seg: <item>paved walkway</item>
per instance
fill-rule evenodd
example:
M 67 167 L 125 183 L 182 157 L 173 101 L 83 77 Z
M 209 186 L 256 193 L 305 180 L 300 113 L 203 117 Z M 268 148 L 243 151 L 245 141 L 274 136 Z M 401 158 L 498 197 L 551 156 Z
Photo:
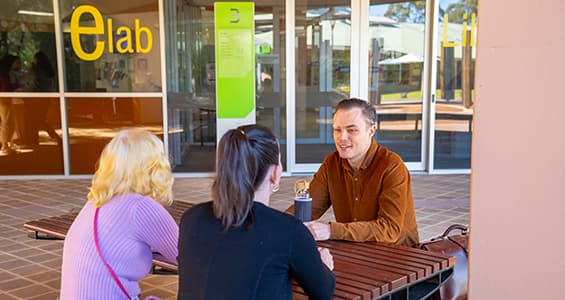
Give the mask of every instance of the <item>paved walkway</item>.
M 0 180 L 0 299 L 6 300 L 15 299 L 57 299 L 60 282 L 60 272 L 63 241 L 51 240 L 35 240 L 28 237 L 23 227 L 23 223 L 29 220 L 57 215 L 80 209 L 86 200 L 88 190 L 89 180 L 64 179 L 66 180 Z M 468 224 L 469 198 L 469 175 L 412 175 L 413 191 L 421 241 L 439 234 L 449 225 L 453 223 Z M 174 187 L 175 200 L 191 202 L 208 201 L 211 179 L 206 178 L 176 179 Z M 155 295 L 165 299 L 176 299 L 178 279 L 177 275 L 149 275 L 141 282 L 143 296 Z M 310 180 L 310 177 L 284 177 L 281 183 L 281 190 L 274 195 L 271 205 L 277 209 L 284 209 L 290 205 L 293 195 L 293 181 L 304 178 Z M 333 214 L 329 211 L 322 219 L 327 220 L 333 219 Z

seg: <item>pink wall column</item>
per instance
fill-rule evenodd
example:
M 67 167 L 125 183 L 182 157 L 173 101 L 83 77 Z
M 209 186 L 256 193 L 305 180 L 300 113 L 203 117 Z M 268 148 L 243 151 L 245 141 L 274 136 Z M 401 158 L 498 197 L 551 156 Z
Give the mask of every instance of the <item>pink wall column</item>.
M 508 0 L 484 1 L 479 2 L 475 121 L 474 128 L 471 185 L 471 218 L 470 299 L 565 299 L 565 86 L 565 0 L 512 1 Z

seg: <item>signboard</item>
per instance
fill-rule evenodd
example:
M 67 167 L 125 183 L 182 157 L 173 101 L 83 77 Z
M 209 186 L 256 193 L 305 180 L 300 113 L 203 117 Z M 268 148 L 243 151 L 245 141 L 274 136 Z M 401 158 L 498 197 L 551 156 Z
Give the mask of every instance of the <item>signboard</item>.
M 148 26 L 142 26 L 140 19 L 134 18 L 134 27 L 122 26 L 114 27 L 112 18 L 108 17 L 105 22 L 101 12 L 95 7 L 91 5 L 79 5 L 73 11 L 70 22 L 70 27 L 71 45 L 73 50 L 78 58 L 85 61 L 91 61 L 98 60 L 107 48 L 109 53 L 113 53 L 130 54 L 139 53 L 143 54 L 148 53 L 152 50 L 153 40 L 152 32 Z M 83 49 L 81 42 L 81 35 L 88 36 L 92 38 L 96 38 L 95 48 L 92 52 L 88 52 Z M 145 45 L 141 44 L 141 35 L 145 35 L 147 41 Z M 89 26 L 81 25 L 81 17 L 87 25 Z M 99 39 L 98 36 L 106 34 L 105 38 Z
M 255 68 L 254 25 L 254 2 L 215 2 L 214 6 L 215 18 L 215 55 L 216 59 L 215 66 L 217 118 L 217 140 L 228 130 L 243 124 L 255 123 Z

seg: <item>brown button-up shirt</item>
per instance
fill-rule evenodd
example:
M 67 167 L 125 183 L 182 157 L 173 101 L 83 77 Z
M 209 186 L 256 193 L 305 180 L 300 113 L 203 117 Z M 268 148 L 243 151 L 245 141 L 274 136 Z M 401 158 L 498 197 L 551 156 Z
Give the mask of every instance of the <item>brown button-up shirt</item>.
M 378 144 L 373 140 L 366 156 L 359 169 L 355 170 L 350 166 L 347 160 L 340 158 L 337 151 L 327 156 L 310 184 L 310 192 L 313 200 L 312 205 L 312 219 L 318 219 L 332 205 L 337 222 L 331 222 L 331 239 L 335 239 L 355 241 L 380 241 L 408 246 L 412 246 L 419 242 L 415 213 L 410 181 L 410 175 L 401 158 L 393 152 Z

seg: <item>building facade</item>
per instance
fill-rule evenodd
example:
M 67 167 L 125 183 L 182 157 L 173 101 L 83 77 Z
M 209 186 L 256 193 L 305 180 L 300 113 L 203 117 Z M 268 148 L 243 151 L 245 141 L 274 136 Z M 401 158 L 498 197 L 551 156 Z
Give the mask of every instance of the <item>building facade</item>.
M 217 139 L 216 50 L 214 1 L 168 0 L 112 1 L 108 0 L 23 0 L 6 2 L 0 16 L 0 49 L 3 84 L 0 93 L 1 130 L 9 148 L 0 153 L 0 178 L 23 176 L 88 176 L 94 172 L 97 158 L 104 146 L 121 127 L 140 127 L 152 131 L 163 139 L 175 173 L 181 176 L 206 176 L 213 172 Z M 376 141 L 400 154 L 411 171 L 469 173 L 473 124 L 476 0 L 447 0 L 407 1 L 388 0 L 332 1 L 254 1 L 254 35 L 255 121 L 272 129 L 280 139 L 283 164 L 287 173 L 313 173 L 327 154 L 334 150 L 331 123 L 334 105 L 342 98 L 357 97 L 370 101 L 378 108 Z M 235 70 L 241 62 L 233 61 Z

